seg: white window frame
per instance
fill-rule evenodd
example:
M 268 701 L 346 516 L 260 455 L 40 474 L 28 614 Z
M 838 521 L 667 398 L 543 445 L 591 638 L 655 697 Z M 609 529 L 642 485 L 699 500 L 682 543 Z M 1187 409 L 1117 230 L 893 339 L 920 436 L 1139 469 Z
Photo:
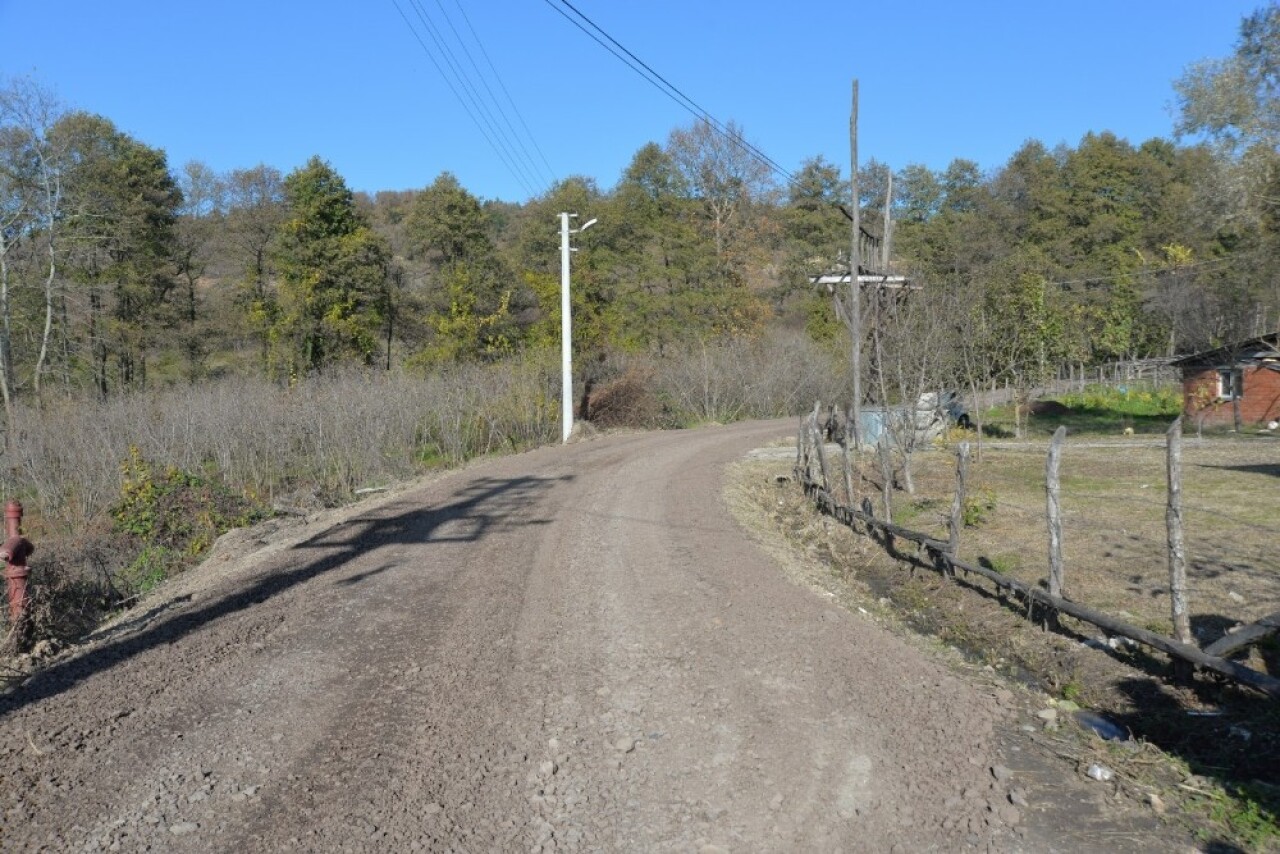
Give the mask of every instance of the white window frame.
M 1218 398 L 1222 400 L 1234 400 L 1243 398 L 1243 368 L 1230 367 L 1217 369 L 1218 383 Z

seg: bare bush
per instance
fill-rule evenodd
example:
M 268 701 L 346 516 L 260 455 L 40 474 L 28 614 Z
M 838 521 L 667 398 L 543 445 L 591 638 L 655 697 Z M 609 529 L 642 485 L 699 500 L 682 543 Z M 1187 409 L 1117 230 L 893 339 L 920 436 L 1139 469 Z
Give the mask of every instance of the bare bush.
M 629 427 L 640 428 L 655 428 L 663 425 L 662 405 L 656 393 L 653 368 L 646 365 L 632 364 L 617 378 L 602 385 L 590 395 L 588 412 L 584 413 L 585 417 L 598 427 L 605 428 Z
M 730 340 L 714 344 L 699 344 L 678 352 L 669 352 L 656 366 L 660 397 L 667 401 L 675 420 L 681 423 L 712 422 L 726 423 L 746 418 L 778 417 L 800 413 L 817 400 L 835 400 L 848 396 L 847 368 L 836 358 L 806 336 L 796 333 L 775 333 L 758 338 Z
M 301 486 L 313 486 L 331 501 L 342 500 L 358 487 L 410 477 L 433 465 L 449 465 L 501 449 L 524 448 L 556 437 L 558 380 L 552 359 L 530 356 L 499 365 L 461 366 L 424 377 L 406 373 L 334 372 L 285 389 L 260 378 L 247 377 L 47 408 L 24 407 L 19 413 L 10 459 L 0 474 L 0 486 L 7 495 L 21 497 L 49 531 L 79 531 L 106 512 L 120 497 L 121 466 L 132 446 L 153 463 L 218 477 L 224 484 L 266 501 Z

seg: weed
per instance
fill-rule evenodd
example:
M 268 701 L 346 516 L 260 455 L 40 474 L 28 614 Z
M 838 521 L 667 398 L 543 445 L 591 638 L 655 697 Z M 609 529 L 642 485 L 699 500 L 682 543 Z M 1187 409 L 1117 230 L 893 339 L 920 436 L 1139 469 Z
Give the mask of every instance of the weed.
M 914 580 L 909 580 L 895 589 L 892 594 L 893 600 L 906 611 L 917 611 L 925 609 L 929 604 L 929 598 L 924 586 Z
M 138 555 L 133 562 L 120 573 L 120 580 L 126 588 L 140 594 L 145 594 L 155 588 L 169 576 L 173 568 L 182 565 L 182 555 L 162 546 L 147 546 Z
M 1021 566 L 1021 554 L 1002 553 L 979 559 L 980 564 L 996 572 L 1007 575 L 1015 573 Z
M 979 489 L 977 494 L 966 496 L 962 510 L 962 520 L 965 527 L 977 528 L 981 526 L 990 520 L 996 509 L 996 500 L 995 493 L 987 488 Z
M 115 532 L 134 544 L 138 555 L 118 576 L 127 594 L 146 592 L 174 573 L 182 569 L 211 546 L 216 537 L 232 528 L 246 525 L 265 517 L 266 513 L 262 506 L 235 494 L 215 480 L 186 472 L 172 466 L 161 469 L 144 458 L 137 446 L 131 446 L 127 457 L 121 467 L 122 481 L 120 500 L 111 510 Z
M 1234 791 L 1229 793 L 1217 790 L 1208 795 L 1208 813 L 1210 820 L 1226 830 L 1231 842 L 1248 851 L 1274 851 L 1280 842 L 1280 828 L 1275 811 L 1261 803 L 1268 800 L 1262 786 L 1247 784 L 1233 786 Z
M 896 521 L 900 524 L 906 524 L 919 518 L 923 515 L 940 510 L 944 505 L 944 500 L 937 498 L 924 497 L 916 499 L 896 508 Z
M 950 448 L 962 442 L 973 442 L 977 437 L 976 429 L 963 427 L 956 424 L 950 424 L 934 441 L 935 446 L 942 448 Z
M 441 451 L 440 447 L 435 442 L 426 442 L 418 446 L 415 456 L 415 460 L 418 464 L 427 469 L 445 468 L 448 464 L 448 459 Z

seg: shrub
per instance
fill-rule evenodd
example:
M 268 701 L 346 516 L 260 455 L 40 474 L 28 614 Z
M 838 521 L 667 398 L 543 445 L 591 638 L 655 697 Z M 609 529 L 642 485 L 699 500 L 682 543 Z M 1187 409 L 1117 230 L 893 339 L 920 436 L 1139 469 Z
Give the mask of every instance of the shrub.
M 994 492 L 985 488 L 980 490 L 975 494 L 966 496 L 962 510 L 962 520 L 965 527 L 979 527 L 990 520 L 996 508 L 996 498 Z
M 659 396 L 666 404 L 674 423 L 685 425 L 713 422 L 726 423 L 747 418 L 765 418 L 795 415 L 810 409 L 816 400 L 828 403 L 848 398 L 847 365 L 802 334 L 775 333 L 755 338 L 736 338 L 715 342 L 698 342 L 681 349 L 671 347 L 655 365 Z
M 654 428 L 662 425 L 662 407 L 654 390 L 654 373 L 648 367 L 631 366 L 619 377 L 596 390 L 589 396 L 588 412 L 584 416 L 599 428 L 627 427 L 640 428 Z
M 305 491 L 330 504 L 348 500 L 358 487 L 411 478 L 429 469 L 457 465 L 473 457 L 554 442 L 560 437 L 558 352 L 535 350 L 497 363 L 444 365 L 429 372 L 336 369 L 283 386 L 257 376 L 241 376 L 97 399 L 47 399 L 39 406 L 20 400 L 16 405 L 7 466 L 0 468 L 0 492 L 25 501 L 29 534 L 41 550 L 32 588 L 42 615 L 35 623 L 35 636 L 74 637 L 109 609 L 193 562 L 224 529 L 255 519 L 280 496 Z M 596 412 L 604 420 L 647 427 L 799 414 L 817 401 L 837 401 L 848 395 L 844 363 L 801 334 L 775 334 L 668 347 L 662 354 L 618 356 L 604 365 Z
M 136 558 L 119 575 L 125 594 L 145 592 L 174 573 L 186 567 L 211 546 L 217 536 L 233 528 L 246 525 L 265 517 L 268 511 L 256 502 L 234 493 L 216 480 L 192 474 L 171 466 L 161 469 L 145 459 L 136 446 L 131 446 L 122 468 L 121 500 L 111 509 L 115 532 L 136 544 Z

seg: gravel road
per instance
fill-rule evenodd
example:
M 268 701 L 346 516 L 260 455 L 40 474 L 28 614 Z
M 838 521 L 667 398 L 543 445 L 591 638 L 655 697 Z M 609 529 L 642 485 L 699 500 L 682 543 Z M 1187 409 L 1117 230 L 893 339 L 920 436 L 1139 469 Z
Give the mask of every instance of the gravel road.
M 992 729 L 1000 713 L 993 700 L 891 633 L 791 583 L 732 520 L 720 497 L 723 465 L 794 427 L 777 421 L 711 429 L 610 437 L 488 461 L 291 531 L 243 533 L 223 544 L 211 562 L 0 701 L 0 846 L 7 850 L 445 851 L 947 851 L 1021 848 L 1020 811 L 1010 804 Z

